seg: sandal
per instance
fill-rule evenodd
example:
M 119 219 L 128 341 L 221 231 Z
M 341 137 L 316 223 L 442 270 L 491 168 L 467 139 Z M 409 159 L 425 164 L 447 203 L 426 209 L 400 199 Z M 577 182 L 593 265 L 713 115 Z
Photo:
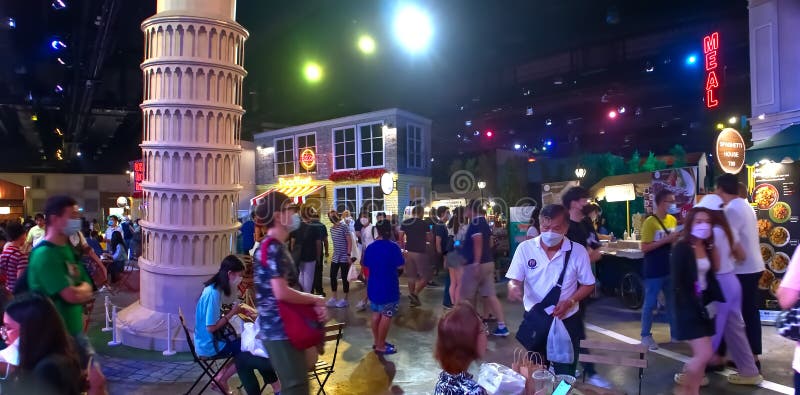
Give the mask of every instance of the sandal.
M 383 350 L 378 350 L 376 347 L 374 350 L 375 353 L 379 355 L 389 355 L 396 354 L 397 350 L 395 346 L 388 343 L 385 343 L 385 349 Z
M 390 347 L 396 349 L 396 346 L 388 342 L 385 342 L 385 347 Z M 374 345 L 372 345 L 372 349 L 375 350 L 376 348 L 376 346 Z

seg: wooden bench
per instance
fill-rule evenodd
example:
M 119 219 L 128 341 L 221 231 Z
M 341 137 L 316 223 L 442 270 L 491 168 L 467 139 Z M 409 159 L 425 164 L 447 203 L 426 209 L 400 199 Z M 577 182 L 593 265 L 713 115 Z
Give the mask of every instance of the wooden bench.
M 606 351 L 603 355 L 593 354 L 579 354 L 579 361 L 598 364 L 630 367 L 639 369 L 639 394 L 641 395 L 641 389 L 644 370 L 649 365 L 646 357 L 648 350 L 647 345 L 638 344 L 634 345 L 625 343 L 607 342 L 592 340 L 580 340 L 580 348 L 592 351 Z M 583 380 L 585 381 L 586 376 L 584 371 Z

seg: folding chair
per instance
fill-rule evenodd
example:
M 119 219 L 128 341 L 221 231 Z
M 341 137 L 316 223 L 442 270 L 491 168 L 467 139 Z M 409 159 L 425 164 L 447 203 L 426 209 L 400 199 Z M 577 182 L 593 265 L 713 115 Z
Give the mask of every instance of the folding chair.
M 185 323 L 185 320 L 181 310 L 179 312 L 179 318 L 190 350 L 194 360 L 201 368 L 203 371 L 199 377 L 195 381 L 188 391 L 185 392 L 185 395 L 191 394 L 195 387 L 206 377 L 208 377 L 208 381 L 200 390 L 197 394 L 202 394 L 213 381 L 216 384 L 218 388 L 222 388 L 221 383 L 217 382 L 215 378 L 216 374 L 233 358 L 231 356 L 219 357 L 201 357 L 197 355 L 192 337 Z M 218 361 L 223 361 L 219 367 L 215 366 Z
M 646 356 L 648 350 L 647 346 L 640 344 L 630 344 L 589 340 L 580 340 L 580 347 L 589 350 L 600 350 L 615 353 L 611 355 L 585 354 L 579 354 L 579 361 L 616 366 L 634 367 L 639 369 L 639 395 L 641 395 L 641 389 L 644 370 L 649 365 Z M 585 383 L 586 376 L 585 371 L 582 378 Z M 635 358 L 632 354 L 639 354 Z
M 320 387 L 317 395 L 322 394 L 326 394 L 324 387 L 328 380 L 335 370 L 335 365 L 338 353 L 338 348 L 343 335 L 344 323 L 336 323 L 325 327 L 324 343 L 335 341 L 335 346 L 332 359 L 328 362 L 320 360 L 316 364 L 309 372 L 309 377 L 315 378 Z

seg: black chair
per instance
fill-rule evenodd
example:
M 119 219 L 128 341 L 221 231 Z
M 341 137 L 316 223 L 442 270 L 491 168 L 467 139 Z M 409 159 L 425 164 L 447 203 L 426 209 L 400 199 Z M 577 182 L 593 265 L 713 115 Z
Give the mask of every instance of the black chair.
M 335 346 L 332 358 L 330 362 L 320 360 L 316 364 L 314 368 L 310 369 L 309 376 L 315 378 L 320 388 L 316 395 L 323 394 L 327 394 L 324 390 L 324 386 L 327 382 L 330 376 L 334 373 L 336 361 L 338 353 L 338 348 L 343 335 L 344 323 L 336 323 L 325 327 L 324 343 L 335 341 Z
M 204 378 L 208 378 L 208 380 L 198 393 L 198 394 L 202 394 L 213 381 L 219 389 L 224 387 L 220 383 L 216 381 L 215 377 L 232 358 L 231 356 L 215 357 L 202 357 L 197 355 L 192 335 L 186 325 L 182 311 L 179 311 L 179 317 L 189 348 L 194 360 L 201 368 L 203 372 L 201 374 L 195 381 L 188 391 L 185 392 L 185 395 L 189 395 Z M 217 368 L 216 363 L 221 361 L 221 363 Z

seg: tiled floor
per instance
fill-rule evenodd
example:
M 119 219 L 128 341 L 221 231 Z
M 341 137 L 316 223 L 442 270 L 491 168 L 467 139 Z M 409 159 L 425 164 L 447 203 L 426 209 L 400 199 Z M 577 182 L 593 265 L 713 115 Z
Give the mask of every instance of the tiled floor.
M 387 393 L 430 394 L 440 370 L 432 355 L 432 349 L 435 339 L 434 330 L 438 317 L 442 315 L 441 298 L 443 290 L 439 287 L 424 291 L 422 308 L 409 308 L 405 300 L 390 332 L 390 340 L 398 346 L 399 353 L 380 360 L 371 351 L 372 337 L 367 325 L 368 314 L 355 312 L 353 308 L 332 310 L 333 319 L 347 324 L 344 339 L 340 347 L 336 372 L 326 386 L 328 394 L 377 395 Z M 124 355 L 100 358 L 109 380 L 112 394 L 173 394 L 185 392 L 199 371 L 191 362 L 171 362 L 169 357 L 163 357 L 163 361 L 126 359 Z M 776 335 L 773 327 L 764 327 L 764 353 L 762 360 L 765 379 L 775 384 L 771 388 L 739 387 L 728 384 L 722 375 L 712 373 L 710 386 L 701 391 L 705 394 L 769 394 L 788 393 L 792 380 L 791 359 L 794 348 L 791 343 Z M 592 304 L 588 310 L 589 338 L 607 341 L 639 341 L 639 312 L 624 309 L 616 298 L 606 297 Z M 672 394 L 672 375 L 681 369 L 680 359 L 688 354 L 688 347 L 682 344 L 663 344 L 660 351 L 647 355 L 650 366 L 646 369 L 643 382 L 643 394 L 653 395 Z M 599 366 L 598 370 L 617 387 L 632 395 L 637 392 L 638 383 L 637 370 L 615 366 Z M 486 360 L 510 365 L 517 342 L 512 336 L 507 338 L 491 338 Z M 522 305 L 503 302 L 510 328 L 515 329 L 521 320 Z M 667 325 L 661 322 L 654 325 L 655 340 L 665 342 L 669 339 Z M 134 295 L 120 294 L 112 297 L 116 304 L 123 305 L 133 300 Z M 350 299 L 363 295 L 363 289 L 357 287 Z M 497 284 L 502 298 L 506 295 L 504 285 Z M 94 338 L 93 342 L 106 342 L 108 338 Z M 238 382 L 235 376 L 230 382 L 234 389 Z M 97 311 L 102 310 L 102 305 L 98 304 Z

